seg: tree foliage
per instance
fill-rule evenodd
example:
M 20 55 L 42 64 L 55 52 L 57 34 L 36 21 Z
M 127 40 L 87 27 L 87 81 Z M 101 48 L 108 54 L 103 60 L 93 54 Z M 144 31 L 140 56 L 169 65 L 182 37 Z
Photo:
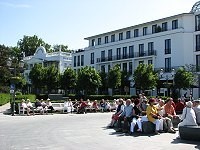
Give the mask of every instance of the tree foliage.
M 61 76 L 60 80 L 61 88 L 65 90 L 65 92 L 66 94 L 66 91 L 72 89 L 73 87 L 74 89 L 77 81 L 77 77 L 75 71 L 71 68 L 68 67 Z
M 112 88 L 117 88 L 121 86 L 121 73 L 119 65 L 116 65 L 112 68 L 111 68 L 108 74 L 108 87 L 114 89 Z
M 78 73 L 77 85 L 77 89 L 84 91 L 87 96 L 87 94 L 88 92 L 93 93 L 95 92 L 97 88 L 101 86 L 101 78 L 100 76 L 94 68 L 87 66 L 82 68 L 81 68 L 79 72 Z
M 33 36 L 24 36 L 23 39 L 20 39 L 17 44 L 21 52 L 25 52 L 25 56 L 29 56 L 34 54 L 36 50 L 39 46 L 44 46 L 47 51 L 49 51 L 51 47 L 52 46 L 46 43 L 40 38 L 39 38 L 35 35 Z
M 140 64 L 136 69 L 134 72 L 133 78 L 134 78 L 136 88 L 141 89 L 142 91 L 150 89 L 152 89 L 156 86 L 158 78 L 157 74 L 153 71 L 153 69 L 152 65 Z
M 48 93 L 52 93 L 50 92 L 54 89 L 57 89 L 59 85 L 59 73 L 58 68 L 55 67 L 55 65 L 50 65 L 52 66 L 45 67 L 44 70 L 44 79 L 45 85 L 47 89 Z
M 71 50 L 69 50 L 67 45 L 60 44 L 62 45 L 57 44 L 52 46 L 54 47 L 50 50 L 53 52 L 56 52 L 60 50 L 61 47 L 61 51 L 64 52 L 71 52 Z
M 31 79 L 32 84 L 35 88 L 36 89 L 42 89 L 40 88 L 44 86 L 44 69 L 41 64 L 35 64 L 33 68 L 31 70 L 29 74 L 29 78 Z
M 107 93 L 108 87 L 108 73 L 107 73 L 103 71 L 102 71 L 100 72 L 99 73 L 99 74 L 101 78 L 101 86 L 99 88 L 100 93 L 103 94 Z
M 10 56 L 10 48 L 5 46 L 6 45 L 0 45 L 0 85 L 4 85 L 8 84 L 8 81 L 11 75 L 10 70 L 9 72 L 9 67 L 7 66 L 7 62 Z
M 193 73 L 188 71 L 183 67 L 182 67 L 178 69 L 174 77 L 175 87 L 179 89 L 183 88 L 184 89 L 190 88 L 193 84 L 194 82 L 194 77 Z

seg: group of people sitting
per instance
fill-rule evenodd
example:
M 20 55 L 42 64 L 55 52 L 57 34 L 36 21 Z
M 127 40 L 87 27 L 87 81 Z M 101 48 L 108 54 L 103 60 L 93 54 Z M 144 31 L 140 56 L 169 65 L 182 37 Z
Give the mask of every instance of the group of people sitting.
M 175 119 L 179 119 L 179 117 L 176 113 L 175 109 L 177 105 L 174 103 L 172 98 L 169 98 L 165 101 L 159 98 L 153 98 L 147 99 L 144 94 L 139 94 L 139 98 L 133 99 L 129 99 L 125 100 L 121 98 L 116 101 L 117 105 L 118 105 L 116 109 L 115 114 L 112 115 L 112 117 L 111 121 L 109 125 L 110 128 L 117 127 L 116 131 L 119 132 L 123 132 L 127 133 L 132 134 L 137 131 L 138 132 L 142 132 L 142 123 L 146 121 L 150 121 L 151 123 L 155 124 L 155 134 L 159 134 L 162 132 L 176 133 L 176 131 L 173 126 L 173 120 Z M 180 118 L 180 122 L 177 126 L 192 125 L 196 125 L 200 123 L 200 101 L 198 100 L 194 100 L 193 102 L 189 101 L 187 102 L 183 102 L 184 106 L 182 112 L 183 112 L 181 117 Z M 176 104 L 180 105 L 179 103 Z
M 46 101 L 42 99 L 41 100 L 37 99 L 36 98 L 35 106 L 33 106 L 33 102 L 32 104 L 28 98 L 26 101 L 23 99 L 22 100 L 21 105 L 23 112 L 24 115 L 24 111 L 27 111 L 27 115 L 30 116 L 32 111 L 32 115 L 35 115 L 35 111 L 39 111 L 41 115 L 42 114 L 46 113 L 46 115 L 49 109 L 50 113 L 52 113 L 54 109 L 51 102 L 49 98 Z
M 103 112 L 109 111 L 109 112 L 116 108 L 116 105 L 114 104 L 110 104 L 109 100 L 105 100 L 103 99 L 98 103 L 97 99 L 96 101 L 95 99 L 92 103 L 88 98 L 85 102 L 81 97 L 80 101 L 75 100 L 73 103 L 70 98 L 69 100 L 64 102 L 64 111 L 70 112 L 74 112 L 74 111 L 78 113 L 78 114 L 83 113 L 87 113 L 87 111 L 92 111 L 97 112 L 99 110 Z

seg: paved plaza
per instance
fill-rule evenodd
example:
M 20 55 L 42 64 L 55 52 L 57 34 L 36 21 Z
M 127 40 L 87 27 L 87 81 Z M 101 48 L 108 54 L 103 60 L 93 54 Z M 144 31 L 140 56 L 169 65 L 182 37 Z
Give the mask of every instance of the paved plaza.
M 0 113 L 0 150 L 104 150 L 108 149 L 123 150 L 139 149 L 141 150 L 145 149 L 156 150 L 167 150 L 171 149 L 178 150 L 187 150 L 200 149 L 200 142 L 187 141 L 183 141 L 177 138 L 176 140 L 177 134 L 164 133 L 160 135 L 138 135 L 128 136 L 122 133 L 118 133 L 113 129 L 107 129 L 106 127 L 110 120 L 112 113 L 98 113 L 76 114 L 62 114 L 46 115 L 24 116 L 15 116 L 5 115 L 2 113 Z

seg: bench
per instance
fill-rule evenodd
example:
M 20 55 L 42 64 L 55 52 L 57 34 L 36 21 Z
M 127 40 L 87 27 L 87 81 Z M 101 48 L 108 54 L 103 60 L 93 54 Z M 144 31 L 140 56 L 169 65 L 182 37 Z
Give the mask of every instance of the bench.
M 180 126 L 179 129 L 180 138 L 184 140 L 189 140 L 200 141 L 200 126 Z

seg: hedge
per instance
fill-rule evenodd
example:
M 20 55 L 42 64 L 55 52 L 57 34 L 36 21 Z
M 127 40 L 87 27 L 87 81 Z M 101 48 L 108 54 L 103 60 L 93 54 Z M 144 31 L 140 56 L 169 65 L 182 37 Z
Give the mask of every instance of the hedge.
M 1 106 L 9 102 L 10 102 L 10 94 L 1 93 L 0 96 L 0 106 Z

